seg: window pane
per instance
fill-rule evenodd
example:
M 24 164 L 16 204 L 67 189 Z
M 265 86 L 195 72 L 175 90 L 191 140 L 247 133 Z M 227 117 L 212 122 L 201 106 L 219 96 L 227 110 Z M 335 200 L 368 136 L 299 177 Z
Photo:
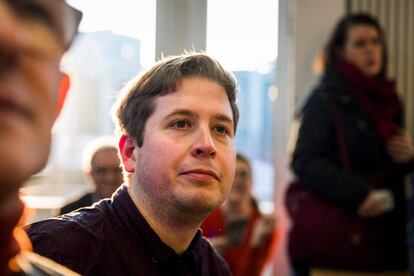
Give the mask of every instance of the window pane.
M 36 220 L 59 214 L 59 210 L 62 206 L 84 194 L 88 188 L 81 170 L 82 164 L 82 156 L 86 145 L 95 137 L 114 134 L 114 126 L 109 113 L 115 99 L 115 94 L 134 76 L 143 69 L 153 64 L 155 57 L 155 40 L 156 0 L 135 1 L 131 0 L 68 0 L 69 3 L 83 12 L 83 18 L 80 27 L 80 34 L 62 62 L 62 69 L 71 77 L 71 86 L 63 109 L 53 130 L 52 148 L 48 166 L 42 173 L 31 179 L 32 182 L 40 185 L 28 185 L 25 189 L 25 200 L 28 208 L 37 209 L 36 216 L 31 219 Z
M 143 42 L 140 53 L 140 60 L 144 68 L 151 66 L 155 59 L 155 39 L 156 5 L 156 0 L 147 0 L 143 1 L 129 0 L 68 0 L 66 1 L 83 12 L 83 18 L 80 27 L 80 32 L 104 31 L 111 31 L 115 33 L 138 39 Z
M 277 94 L 274 84 L 275 74 L 275 63 L 277 55 L 277 31 L 278 1 L 272 0 L 257 0 L 253 1 L 243 0 L 208 0 L 207 40 L 207 51 L 218 58 L 228 67 L 232 69 L 239 83 L 238 103 L 241 114 L 236 140 L 238 151 L 248 156 L 252 162 L 254 177 L 253 194 L 262 202 L 261 207 L 265 212 L 271 211 L 272 205 L 265 204 L 273 200 L 274 183 L 273 148 L 273 109 Z
M 116 93 L 134 76 L 154 62 L 155 58 L 155 44 L 156 0 L 137 1 L 131 0 L 69 0 L 68 2 L 83 12 L 83 17 L 80 27 L 80 33 L 73 46 L 64 58 L 62 64 L 63 70 L 69 74 L 71 79 L 71 88 L 63 110 L 54 130 L 52 153 L 49 166 L 55 171 L 62 170 L 80 170 L 82 162 L 82 152 L 86 144 L 93 138 L 97 136 L 114 134 L 114 127 L 110 114 L 110 110 L 114 102 Z

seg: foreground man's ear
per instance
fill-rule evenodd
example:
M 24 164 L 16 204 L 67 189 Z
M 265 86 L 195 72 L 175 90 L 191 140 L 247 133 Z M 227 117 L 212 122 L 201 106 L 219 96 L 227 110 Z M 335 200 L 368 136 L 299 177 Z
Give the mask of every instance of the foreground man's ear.
M 134 150 L 136 146 L 134 139 L 133 139 L 126 135 L 122 135 L 120 138 L 119 143 L 119 149 L 122 163 L 124 168 L 126 172 L 131 173 L 133 173 L 135 169 L 136 157 L 135 159 Z
M 58 96 L 57 107 L 57 116 L 59 115 L 61 110 L 62 110 L 67 94 L 68 91 L 70 87 L 70 78 L 67 74 L 63 73 L 62 74 L 62 78 L 60 82 L 59 92 Z

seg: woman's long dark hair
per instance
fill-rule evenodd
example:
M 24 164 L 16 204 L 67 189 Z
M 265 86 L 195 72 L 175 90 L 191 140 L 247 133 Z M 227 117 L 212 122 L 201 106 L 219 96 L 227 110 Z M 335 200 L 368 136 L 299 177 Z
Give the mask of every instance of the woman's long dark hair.
M 378 21 L 372 16 L 366 13 L 352 13 L 345 16 L 338 22 L 329 39 L 325 47 L 323 55 L 323 68 L 326 69 L 328 65 L 333 65 L 340 57 L 340 53 L 344 48 L 346 41 L 348 37 L 348 32 L 350 28 L 359 25 L 367 25 L 372 27 L 377 30 L 382 48 L 382 67 L 379 73 L 380 76 L 385 76 L 388 62 L 387 48 L 386 46 L 384 33 Z

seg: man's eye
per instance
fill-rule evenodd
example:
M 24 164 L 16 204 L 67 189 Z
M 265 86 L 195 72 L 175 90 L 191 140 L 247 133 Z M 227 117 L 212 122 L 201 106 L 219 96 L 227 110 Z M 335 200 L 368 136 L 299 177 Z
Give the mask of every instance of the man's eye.
M 226 127 L 222 125 L 219 125 L 215 127 L 215 131 L 220 134 L 223 134 L 230 135 L 230 132 L 227 127 Z
M 191 123 L 185 120 L 179 120 L 181 121 L 177 121 L 172 124 L 173 127 L 176 128 L 183 129 L 181 128 L 186 128 L 192 126 L 189 124 Z

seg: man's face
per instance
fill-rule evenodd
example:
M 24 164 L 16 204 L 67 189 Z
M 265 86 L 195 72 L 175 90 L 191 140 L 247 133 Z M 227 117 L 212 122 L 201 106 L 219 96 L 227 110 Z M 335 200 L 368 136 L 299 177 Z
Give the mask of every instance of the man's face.
M 227 196 L 234 178 L 236 153 L 235 149 L 232 112 L 225 90 L 216 82 L 203 78 L 185 78 L 175 92 L 158 98 L 155 102 L 155 110 L 146 123 L 143 144 L 141 148 L 135 147 L 134 152 L 136 159 L 135 170 L 136 174 L 133 178 L 133 185 L 139 185 L 139 191 L 143 192 L 145 197 L 157 206 L 162 206 L 166 209 L 200 214 L 207 213 L 222 203 Z
M 116 149 L 102 149 L 95 153 L 92 159 L 91 170 L 92 168 L 91 174 L 94 184 L 96 188 L 96 194 L 101 198 L 106 198 L 111 197 L 113 193 L 122 183 L 123 179 L 122 175 L 122 171 L 120 167 L 120 161 Z
M 0 1 L 0 17 L 2 21 L 0 36 L 0 155 L 3 159 L 0 163 L 0 179 L 1 189 L 0 198 L 9 192 L 18 189 L 22 181 L 26 180 L 30 175 L 39 171 L 46 164 L 50 146 L 50 132 L 57 113 L 57 104 L 62 74 L 59 69 L 60 59 L 65 49 L 51 28 L 43 21 L 19 15 L 4 1 Z

